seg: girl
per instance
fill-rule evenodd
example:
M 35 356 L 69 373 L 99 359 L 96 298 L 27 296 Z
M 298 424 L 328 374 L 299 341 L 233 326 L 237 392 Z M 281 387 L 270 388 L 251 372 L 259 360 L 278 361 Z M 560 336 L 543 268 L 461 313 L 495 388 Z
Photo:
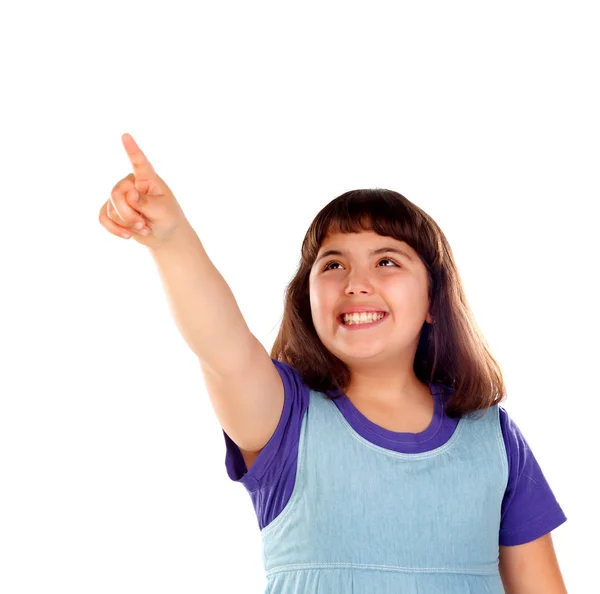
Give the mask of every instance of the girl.
M 383 189 L 347 191 L 320 211 L 306 233 L 297 272 L 287 288 L 282 325 L 270 355 L 248 329 L 227 284 L 214 267 L 172 193 L 128 134 L 122 140 L 135 172 L 118 182 L 100 213 L 100 221 L 111 233 L 130 235 L 149 248 L 157 264 L 181 334 L 199 358 L 207 389 L 224 434 L 228 477 L 245 485 L 253 502 L 261 532 L 268 593 L 464 593 L 557 594 L 566 592 L 549 533 L 567 520 L 521 432 L 500 404 L 506 393 L 501 372 L 472 316 L 449 244 L 433 219 L 399 193 Z M 135 221 L 145 225 L 146 233 L 133 231 Z

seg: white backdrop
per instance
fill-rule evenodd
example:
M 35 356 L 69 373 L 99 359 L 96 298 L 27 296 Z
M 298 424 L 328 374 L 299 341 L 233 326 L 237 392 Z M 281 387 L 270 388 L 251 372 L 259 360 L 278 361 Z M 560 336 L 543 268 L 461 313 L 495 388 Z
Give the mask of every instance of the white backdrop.
M 568 519 L 552 536 L 569 593 L 588 592 L 597 575 L 598 496 L 589 483 L 598 470 L 596 358 L 598 354 L 597 221 L 599 144 L 598 25 L 592 2 L 305 2 L 152 3 L 120 0 L 93 4 L 58 1 L 1 8 L 0 169 L 2 173 L 0 444 L 0 592 L 7 594 L 51 592 L 71 593 L 262 592 L 265 584 L 259 527 L 248 492 L 227 478 L 223 435 L 207 395 L 198 362 L 177 331 L 154 262 L 144 246 L 109 234 L 98 222 L 98 212 L 116 183 L 131 170 L 120 136 L 130 132 L 177 197 L 210 256 L 231 287 L 251 330 L 270 351 L 282 316 L 284 289 L 295 271 L 303 236 L 314 216 L 329 201 L 351 188 L 381 187 L 399 191 L 435 218 L 449 239 L 474 313 L 504 372 L 509 396 L 503 405 L 523 431 Z

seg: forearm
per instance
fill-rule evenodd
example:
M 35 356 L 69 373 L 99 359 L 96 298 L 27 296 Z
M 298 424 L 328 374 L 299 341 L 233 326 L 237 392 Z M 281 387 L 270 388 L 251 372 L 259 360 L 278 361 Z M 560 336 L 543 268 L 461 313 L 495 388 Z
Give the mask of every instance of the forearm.
M 245 321 L 232 292 L 225 280 L 210 260 L 198 236 L 190 225 L 177 238 L 165 246 L 149 249 L 157 266 L 176 325 L 185 341 L 202 362 L 218 373 L 226 373 L 243 358 L 257 340 L 251 333 Z

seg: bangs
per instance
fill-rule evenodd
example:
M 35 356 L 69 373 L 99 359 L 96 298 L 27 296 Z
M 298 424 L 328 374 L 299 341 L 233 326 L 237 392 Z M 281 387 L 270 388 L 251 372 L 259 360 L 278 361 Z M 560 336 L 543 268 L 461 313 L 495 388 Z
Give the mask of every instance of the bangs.
M 422 210 L 399 193 L 383 189 L 365 189 L 351 191 L 341 195 L 324 207 L 315 219 L 305 238 L 302 249 L 303 258 L 308 265 L 313 263 L 325 238 L 336 233 L 359 233 L 363 231 L 372 231 L 382 236 L 387 236 L 406 243 L 412 247 L 426 265 L 432 264 L 437 258 L 438 250 L 436 224 Z

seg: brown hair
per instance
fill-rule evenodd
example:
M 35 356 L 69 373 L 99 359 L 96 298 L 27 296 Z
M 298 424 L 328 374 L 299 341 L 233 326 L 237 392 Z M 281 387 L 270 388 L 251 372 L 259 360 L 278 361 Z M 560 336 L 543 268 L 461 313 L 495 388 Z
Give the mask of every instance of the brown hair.
M 405 242 L 417 252 L 428 272 L 428 293 L 435 324 L 424 323 L 415 355 L 413 368 L 417 377 L 424 383 L 437 382 L 451 388 L 452 396 L 446 403 L 446 413 L 453 418 L 479 410 L 485 410 L 505 399 L 505 386 L 501 371 L 475 321 L 465 295 L 459 273 L 448 241 L 435 221 L 421 209 L 398 192 L 377 188 L 348 191 L 334 199 L 319 212 L 311 224 L 303 241 L 298 269 L 285 291 L 284 312 L 280 329 L 271 351 L 271 358 L 293 365 L 310 389 L 321 392 L 345 390 L 350 382 L 350 369 L 323 345 L 313 325 L 309 296 L 309 276 L 322 242 L 329 233 L 357 233 L 364 229 Z M 337 393 L 326 397 L 337 398 Z

